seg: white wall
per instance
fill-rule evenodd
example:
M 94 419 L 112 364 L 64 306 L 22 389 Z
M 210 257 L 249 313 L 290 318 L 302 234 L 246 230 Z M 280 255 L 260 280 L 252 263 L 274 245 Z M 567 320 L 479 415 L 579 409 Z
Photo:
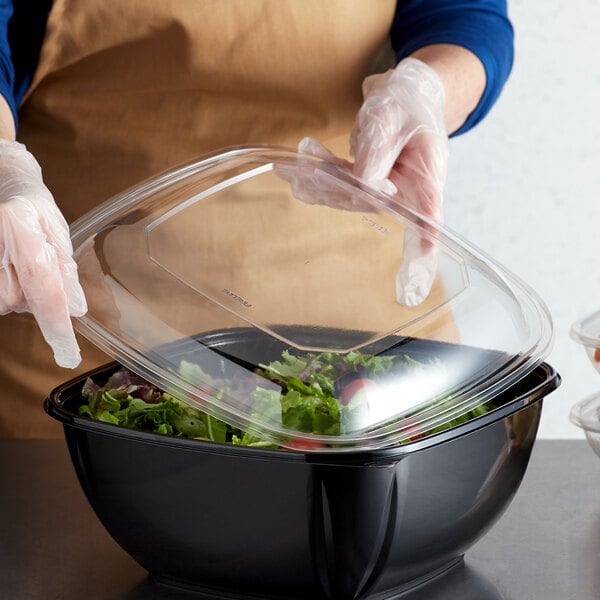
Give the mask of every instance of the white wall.
M 600 2 L 591 0 L 533 2 L 521 0 L 509 1 L 509 10 L 515 31 L 515 62 L 511 76 L 498 102 L 486 120 L 470 132 L 451 141 L 449 173 L 445 204 L 446 223 L 530 284 L 546 302 L 552 314 L 555 327 L 555 343 L 547 361 L 559 371 L 563 379 L 562 386 L 546 398 L 539 437 L 550 438 L 583 438 L 583 433 L 568 421 L 568 412 L 574 403 L 600 389 L 600 375 L 591 366 L 583 349 L 568 336 L 572 322 L 600 308 L 600 74 L 598 25 L 600 21 Z

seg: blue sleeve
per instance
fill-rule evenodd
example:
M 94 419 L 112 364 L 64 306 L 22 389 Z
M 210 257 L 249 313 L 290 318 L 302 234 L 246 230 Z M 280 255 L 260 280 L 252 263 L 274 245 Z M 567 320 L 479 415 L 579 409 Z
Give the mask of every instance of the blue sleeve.
M 398 60 L 406 57 L 418 49 L 431 44 L 442 43 L 456 44 L 471 50 L 483 63 L 486 74 L 486 86 L 479 104 L 469 116 L 461 128 L 452 134 L 454 136 L 462 134 L 472 128 L 485 117 L 496 101 L 512 69 L 514 53 L 514 32 L 507 13 L 507 5 L 505 0 L 409 0 L 404 2 L 399 1 L 391 33 L 392 44 Z
M 39 54 L 43 43 L 48 15 L 52 5 L 53 0 L 0 0 L 0 93 L 7 101 L 12 111 L 16 124 L 18 107 L 30 84 L 39 58 Z
M 17 104 L 14 92 L 14 68 L 11 57 L 10 45 L 8 39 L 8 25 L 13 13 L 13 4 L 12 0 L 0 0 L 0 93 L 8 103 L 13 114 L 16 124 L 17 120 Z

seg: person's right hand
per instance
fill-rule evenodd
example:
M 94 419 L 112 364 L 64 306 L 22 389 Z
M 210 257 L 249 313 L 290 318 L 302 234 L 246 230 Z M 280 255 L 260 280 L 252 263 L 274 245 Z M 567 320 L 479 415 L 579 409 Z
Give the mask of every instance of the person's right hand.
M 77 267 L 72 257 L 72 247 L 67 223 L 56 205 L 50 192 L 43 182 L 41 169 L 35 158 L 22 144 L 0 139 L 0 315 L 12 312 L 29 312 L 33 314 L 47 343 L 52 347 L 57 365 L 74 368 L 81 362 L 80 353 L 69 316 L 83 316 L 87 309 L 86 300 L 77 275 Z

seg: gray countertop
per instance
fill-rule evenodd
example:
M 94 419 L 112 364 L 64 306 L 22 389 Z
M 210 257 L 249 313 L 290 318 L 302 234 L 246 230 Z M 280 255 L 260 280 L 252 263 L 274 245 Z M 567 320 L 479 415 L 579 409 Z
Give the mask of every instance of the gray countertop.
M 523 483 L 514 500 L 500 520 L 465 556 L 464 564 L 433 583 L 406 596 L 406 600 L 600 600 L 600 461 L 584 440 L 537 440 Z M 60 440 L 0 440 L 0 598 L 10 600 L 175 600 L 193 598 L 190 594 L 159 588 L 147 580 L 146 572 L 117 545 L 99 523 L 80 489 L 64 442 Z

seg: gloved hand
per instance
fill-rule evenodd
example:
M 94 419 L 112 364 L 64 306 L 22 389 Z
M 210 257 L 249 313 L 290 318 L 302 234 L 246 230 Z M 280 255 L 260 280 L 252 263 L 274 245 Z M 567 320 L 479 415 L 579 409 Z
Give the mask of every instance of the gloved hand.
M 353 194 L 350 188 L 342 186 L 337 178 L 322 169 L 320 161 L 316 161 L 308 157 L 314 157 L 351 174 L 353 170 L 353 163 L 336 156 L 315 138 L 306 137 L 299 142 L 297 150 L 301 155 L 293 165 L 277 165 L 276 172 L 280 177 L 290 183 L 292 193 L 295 198 L 307 204 L 316 204 L 347 211 L 354 211 L 369 212 L 373 210 L 371 205 L 359 194 Z
M 57 207 L 51 194 L 43 182 L 41 168 L 31 153 L 20 143 L 0 139 L 0 315 L 12 312 L 31 312 L 37 321 L 45 339 L 52 348 L 57 365 L 73 368 L 82 360 L 69 316 L 82 316 L 87 310 L 86 301 L 77 276 L 77 267 L 72 258 L 72 247 L 67 223 Z
M 408 58 L 401 61 L 394 69 L 367 77 L 363 84 L 364 100 L 351 135 L 351 151 L 355 159 L 354 172 L 361 179 L 402 201 L 404 205 L 437 222 L 441 222 L 443 193 L 446 175 L 448 154 L 445 121 L 445 92 L 442 82 L 434 70 L 420 60 Z M 396 278 L 396 295 L 399 302 L 408 306 L 415 306 L 427 297 L 434 279 L 437 266 L 437 248 L 432 237 L 410 231 L 405 235 L 403 261 Z M 421 222 L 425 232 L 429 228 Z

